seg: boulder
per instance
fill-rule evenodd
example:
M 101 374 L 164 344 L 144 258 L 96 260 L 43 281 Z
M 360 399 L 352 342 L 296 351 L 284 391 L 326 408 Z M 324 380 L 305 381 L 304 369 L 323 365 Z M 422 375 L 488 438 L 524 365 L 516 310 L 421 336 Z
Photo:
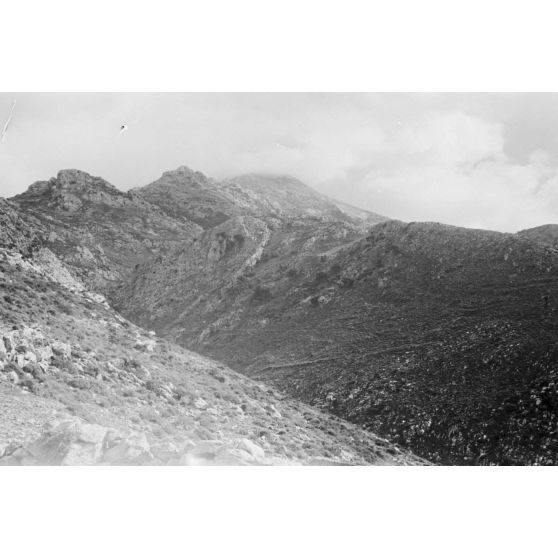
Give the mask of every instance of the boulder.
M 126 435 L 112 432 L 107 439 L 107 448 L 103 455 L 103 462 L 115 465 L 139 465 L 146 464 L 154 460 L 146 436 L 142 433 L 131 433 Z
M 194 406 L 198 409 L 203 410 L 207 408 L 208 406 L 208 404 L 203 398 L 199 397 L 194 401 Z
M 23 366 L 23 371 L 31 375 L 35 379 L 40 381 L 44 381 L 45 375 L 43 369 L 37 363 L 29 362 Z
M 55 341 L 51 346 L 53 353 L 58 356 L 69 359 L 71 356 L 71 352 L 72 350 L 71 345 L 59 341 Z
M 36 363 L 37 362 L 37 358 L 35 353 L 31 351 L 27 351 L 24 355 L 24 357 L 25 361 L 30 362 Z
M 134 345 L 134 348 L 138 350 L 149 352 L 153 352 L 156 343 L 155 340 L 150 339 L 146 340 L 137 339 Z
M 2 337 L 4 338 L 2 339 L 4 347 L 5 347 L 5 351 L 9 353 L 10 352 L 14 349 L 14 344 L 10 335 L 8 334 Z
M 52 358 L 53 354 L 52 348 L 48 345 L 44 345 L 46 346 L 37 347 L 36 346 L 34 351 L 38 361 L 41 362 L 48 362 Z
M 85 423 L 75 419 L 71 419 L 61 422 L 45 433 L 39 439 L 24 447 L 36 465 L 91 465 L 96 463 L 102 455 L 103 445 L 108 429 L 99 425 Z
M 200 442 L 187 450 L 179 461 L 180 465 L 253 465 L 263 463 L 265 456 L 264 450 L 256 444 L 247 439 L 221 440 L 209 440 Z
M 231 445 L 233 448 L 242 450 L 246 452 L 252 456 L 253 460 L 259 461 L 265 459 L 265 451 L 260 446 L 248 439 L 243 438 L 238 440 L 233 441 Z

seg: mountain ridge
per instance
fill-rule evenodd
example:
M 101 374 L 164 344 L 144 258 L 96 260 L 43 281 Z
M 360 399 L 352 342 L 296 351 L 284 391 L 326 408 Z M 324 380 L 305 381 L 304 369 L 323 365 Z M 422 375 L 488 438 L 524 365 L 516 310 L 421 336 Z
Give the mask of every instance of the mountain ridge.
M 290 399 L 275 390 L 253 381 L 216 362 L 173 345 L 118 315 L 102 296 L 74 279 L 62 260 L 43 243 L 44 229 L 25 213 L 20 219 L 17 206 L 0 198 L 0 294 L 0 387 L 2 428 L 0 432 L 0 465 L 293 465 L 422 464 L 426 463 L 380 438 Z M 52 255 L 45 261 L 44 251 Z
M 39 231 L 43 247 L 51 251 L 83 285 L 106 296 L 111 305 L 129 320 L 191 350 L 195 350 L 320 409 L 378 433 L 431 461 L 447 464 L 554 464 L 558 451 L 558 384 L 552 364 L 558 359 L 558 349 L 551 333 L 557 326 L 558 252 L 547 239 L 553 227 L 511 234 L 432 223 L 407 223 L 361 214 L 350 214 L 311 189 L 296 193 L 296 178 L 254 175 L 218 182 L 186 167 L 180 167 L 111 206 L 103 196 L 69 202 L 70 211 L 29 195 L 5 202 Z M 82 257 L 86 248 L 94 257 Z

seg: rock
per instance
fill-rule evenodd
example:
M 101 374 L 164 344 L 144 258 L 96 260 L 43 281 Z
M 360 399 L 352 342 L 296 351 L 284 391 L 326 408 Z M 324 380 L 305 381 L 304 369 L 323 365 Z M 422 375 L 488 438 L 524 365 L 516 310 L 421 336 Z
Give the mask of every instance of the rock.
M 265 458 L 265 453 L 263 449 L 249 440 L 245 439 L 235 439 L 230 441 L 211 440 L 203 441 L 188 449 L 179 461 L 180 465 L 251 465 L 262 463 Z
M 43 371 L 41 367 L 35 363 L 29 362 L 23 366 L 23 371 L 28 374 L 32 377 L 38 380 L 43 380 L 45 376 Z
M 69 359 L 71 356 L 71 350 L 72 350 L 70 345 L 59 341 L 55 341 L 51 346 L 52 351 L 55 355 Z
M 73 418 L 59 421 L 53 425 L 36 440 L 28 444 L 20 445 L 10 444 L 0 457 L 0 465 L 94 465 L 102 463 L 120 465 L 133 465 L 149 463 L 153 461 L 153 456 L 146 438 L 144 434 L 135 432 L 123 434 L 98 424 L 86 423 L 80 419 Z
M 246 465 L 250 465 L 254 464 L 254 460 L 253 456 L 249 453 L 241 449 L 233 448 L 224 448 L 217 456 L 216 460 L 216 464 L 225 466 Z
M 19 382 L 19 377 L 17 373 L 13 370 L 11 370 L 6 373 L 7 380 L 8 379 L 11 383 L 18 384 Z
M 121 434 L 117 434 L 111 433 L 107 440 L 108 447 L 103 455 L 103 461 L 110 464 L 117 465 L 139 465 L 151 462 L 154 458 L 145 434 L 141 433 L 133 433 L 125 436 Z
M 208 406 L 208 404 L 203 398 L 199 397 L 194 401 L 194 406 L 198 409 L 203 410 L 207 408 Z
M 222 441 L 214 440 L 206 440 L 198 443 L 193 447 L 189 447 L 180 459 L 179 462 L 180 465 L 202 465 L 215 464 L 218 452 L 223 449 L 224 445 Z
M 27 351 L 24 355 L 24 357 L 25 361 L 30 362 L 36 363 L 37 362 L 37 358 L 34 352 L 30 351 Z
M 108 429 L 99 425 L 89 424 L 76 420 L 68 420 L 60 423 L 42 435 L 39 439 L 25 447 L 27 451 L 38 464 L 49 465 L 91 465 L 96 463 L 102 455 L 103 445 Z
M 16 346 L 15 350 L 17 353 L 24 354 L 28 352 L 29 348 L 26 344 L 21 343 Z
M 145 367 L 145 366 L 141 365 L 134 371 L 134 374 L 138 379 L 143 380 L 148 380 L 152 378 L 151 372 Z
M 274 405 L 270 404 L 269 406 L 269 410 L 270 410 L 273 417 L 276 418 L 282 418 L 282 414 L 278 411 Z
M 163 441 L 151 446 L 150 450 L 154 457 L 162 463 L 176 462 L 177 463 L 181 456 L 181 450 L 179 446 L 171 441 Z
M 135 343 L 134 348 L 143 351 L 149 352 L 153 352 L 154 350 L 155 344 L 156 344 L 154 340 L 148 339 L 150 340 L 144 340 L 138 339 Z
M 48 345 L 43 346 L 35 348 L 35 354 L 39 362 L 47 361 L 48 362 L 52 358 L 53 354 L 52 348 Z
M 245 438 L 241 439 L 233 442 L 233 447 L 243 450 L 250 454 L 254 460 L 263 460 L 265 457 L 265 451 L 259 446 L 250 440 Z

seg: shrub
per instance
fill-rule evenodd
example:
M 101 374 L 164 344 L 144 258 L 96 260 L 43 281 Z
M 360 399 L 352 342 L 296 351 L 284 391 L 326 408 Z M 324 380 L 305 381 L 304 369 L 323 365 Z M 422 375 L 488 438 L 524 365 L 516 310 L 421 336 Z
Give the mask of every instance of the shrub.
M 253 293 L 252 297 L 255 301 L 263 303 L 269 301 L 273 298 L 272 295 L 271 291 L 267 288 L 261 287 L 262 286 L 257 286 Z

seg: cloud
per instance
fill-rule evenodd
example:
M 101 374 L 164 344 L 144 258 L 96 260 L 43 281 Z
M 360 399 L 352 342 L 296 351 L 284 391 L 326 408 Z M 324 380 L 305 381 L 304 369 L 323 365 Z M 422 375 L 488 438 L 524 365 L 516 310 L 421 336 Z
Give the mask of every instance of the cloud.
M 330 194 L 341 190 L 355 203 L 396 218 L 417 221 L 437 221 L 470 227 L 488 228 L 506 231 L 512 231 L 558 220 L 558 167 L 551 164 L 549 154 L 542 150 L 533 151 L 525 164 L 514 163 L 505 153 L 504 129 L 502 125 L 460 112 L 453 112 L 430 117 L 419 123 L 397 129 L 383 146 L 367 154 L 372 167 L 351 183 L 342 186 L 334 178 L 325 186 Z
M 184 164 L 220 179 L 248 172 L 286 173 L 299 178 L 328 195 L 406 221 L 431 220 L 460 225 L 511 231 L 558 220 L 558 166 L 553 154 L 558 152 L 555 128 L 558 124 L 557 97 L 548 96 L 441 95 L 279 94 L 18 94 L 17 110 L 7 138 L 0 146 L 0 195 L 12 195 L 25 189 L 33 181 L 53 176 L 62 168 L 78 168 L 105 178 L 121 189 L 144 185 L 156 179 L 164 171 Z M 9 110 L 14 94 L 0 94 L 0 115 Z M 127 134 L 118 134 L 121 124 L 128 124 Z

